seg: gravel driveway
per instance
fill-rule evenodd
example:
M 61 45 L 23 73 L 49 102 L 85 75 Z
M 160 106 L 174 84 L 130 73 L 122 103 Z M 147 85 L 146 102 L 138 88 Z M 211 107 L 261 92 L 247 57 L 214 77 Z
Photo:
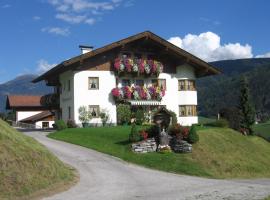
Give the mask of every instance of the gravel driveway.
M 46 137 L 46 132 L 25 132 L 26 135 L 33 137 L 45 146 L 64 162 L 76 168 L 80 174 L 80 179 L 79 183 L 67 191 L 52 196 L 44 199 L 51 200 L 131 200 L 135 199 L 138 200 L 142 199 L 149 200 L 179 200 L 183 199 L 188 200 L 201 199 L 199 200 L 222 199 L 224 200 L 233 199 L 241 200 L 262 199 L 270 194 L 270 179 L 244 180 L 216 180 L 183 175 L 179 175 L 153 170 L 130 164 L 113 157 L 82 147 L 59 141 L 54 140 Z

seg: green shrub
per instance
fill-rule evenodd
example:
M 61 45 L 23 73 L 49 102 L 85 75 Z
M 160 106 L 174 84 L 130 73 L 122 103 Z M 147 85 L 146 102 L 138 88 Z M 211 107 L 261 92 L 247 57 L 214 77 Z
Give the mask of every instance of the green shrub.
M 64 120 L 57 120 L 55 123 L 55 127 L 58 131 L 63 130 L 67 128 L 67 125 Z
M 228 121 L 229 127 L 233 129 L 238 131 L 239 129 L 240 131 L 240 118 L 241 118 L 239 109 L 236 107 L 227 107 L 229 108 L 225 108 L 221 109 L 219 113 L 220 113 L 221 118 L 226 119 Z
M 67 124 L 67 128 L 77 128 L 77 126 L 74 120 L 69 119 L 69 121 L 68 119 L 66 126 Z
M 118 124 L 125 124 L 130 122 L 131 116 L 131 112 L 130 105 L 124 104 L 119 104 L 117 107 L 117 116 Z
M 148 135 L 149 138 L 153 137 L 157 137 L 159 135 L 159 131 L 160 131 L 158 126 L 156 125 L 152 125 L 151 127 L 147 129 Z
M 137 109 L 135 113 L 136 123 L 138 125 L 143 125 L 141 124 L 145 121 L 145 117 L 144 112 L 142 109 Z
M 109 115 L 107 111 L 106 110 L 102 110 L 104 111 L 100 113 L 100 117 L 102 122 L 102 125 L 105 126 L 109 119 Z
M 171 123 L 172 125 L 177 124 L 177 116 L 175 112 L 170 110 L 168 110 L 171 116 L 172 116 Z
M 192 144 L 193 144 L 199 141 L 199 135 L 197 133 L 195 125 L 192 125 L 188 135 L 187 137 L 187 141 Z
M 131 131 L 129 137 L 129 141 L 132 142 L 137 142 L 141 140 L 141 137 L 137 129 L 137 127 L 135 123 L 133 123 L 131 129 Z

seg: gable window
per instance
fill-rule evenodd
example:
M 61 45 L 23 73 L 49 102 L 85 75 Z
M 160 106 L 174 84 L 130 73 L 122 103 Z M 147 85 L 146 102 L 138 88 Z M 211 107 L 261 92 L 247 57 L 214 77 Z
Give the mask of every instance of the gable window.
M 191 116 L 197 116 L 197 106 L 195 105 L 180 105 L 179 108 L 179 115 L 180 117 Z
M 193 80 L 178 80 L 178 91 L 195 91 L 196 89 L 195 85 L 195 81 Z
M 89 77 L 88 80 L 88 86 L 89 90 L 98 90 L 99 88 L 99 78 L 97 77 Z
M 143 87 L 144 85 L 144 80 L 140 79 L 136 79 L 138 80 L 135 80 L 135 84 L 136 86 L 140 86 Z
M 100 112 L 99 105 L 89 105 L 89 109 L 90 115 L 94 118 L 98 118 L 100 114 Z
M 166 79 L 152 79 L 152 86 L 156 87 L 160 87 L 162 89 L 166 90 Z
M 122 79 L 122 87 L 129 86 L 131 86 L 131 81 L 128 79 Z
M 68 91 L 72 90 L 71 89 L 71 82 L 72 81 L 68 80 Z
M 69 105 L 68 110 L 68 119 L 71 119 L 71 107 Z

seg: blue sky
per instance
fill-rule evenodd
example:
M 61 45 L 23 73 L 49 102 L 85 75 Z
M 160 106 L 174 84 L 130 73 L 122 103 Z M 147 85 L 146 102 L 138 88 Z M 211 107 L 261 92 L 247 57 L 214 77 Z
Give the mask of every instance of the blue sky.
M 28 73 L 39 74 L 50 68 L 55 64 L 79 54 L 78 44 L 92 45 L 96 48 L 145 30 L 149 30 L 155 33 L 186 50 L 208 61 L 227 59 L 231 59 L 255 57 L 270 57 L 270 30 L 269 26 L 270 12 L 270 0 L 225 0 L 221 1 L 211 0 L 107 0 L 29 0 L 25 1 L 19 0 L 0 0 L 0 22 L 1 26 L 0 37 L 0 84 L 19 75 Z

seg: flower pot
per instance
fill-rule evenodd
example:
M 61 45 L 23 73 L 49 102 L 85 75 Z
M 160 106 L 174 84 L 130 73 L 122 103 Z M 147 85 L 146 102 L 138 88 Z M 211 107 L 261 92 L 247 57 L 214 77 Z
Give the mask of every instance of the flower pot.
M 84 123 L 82 123 L 83 128 L 86 128 L 90 126 L 90 124 L 86 122 Z

